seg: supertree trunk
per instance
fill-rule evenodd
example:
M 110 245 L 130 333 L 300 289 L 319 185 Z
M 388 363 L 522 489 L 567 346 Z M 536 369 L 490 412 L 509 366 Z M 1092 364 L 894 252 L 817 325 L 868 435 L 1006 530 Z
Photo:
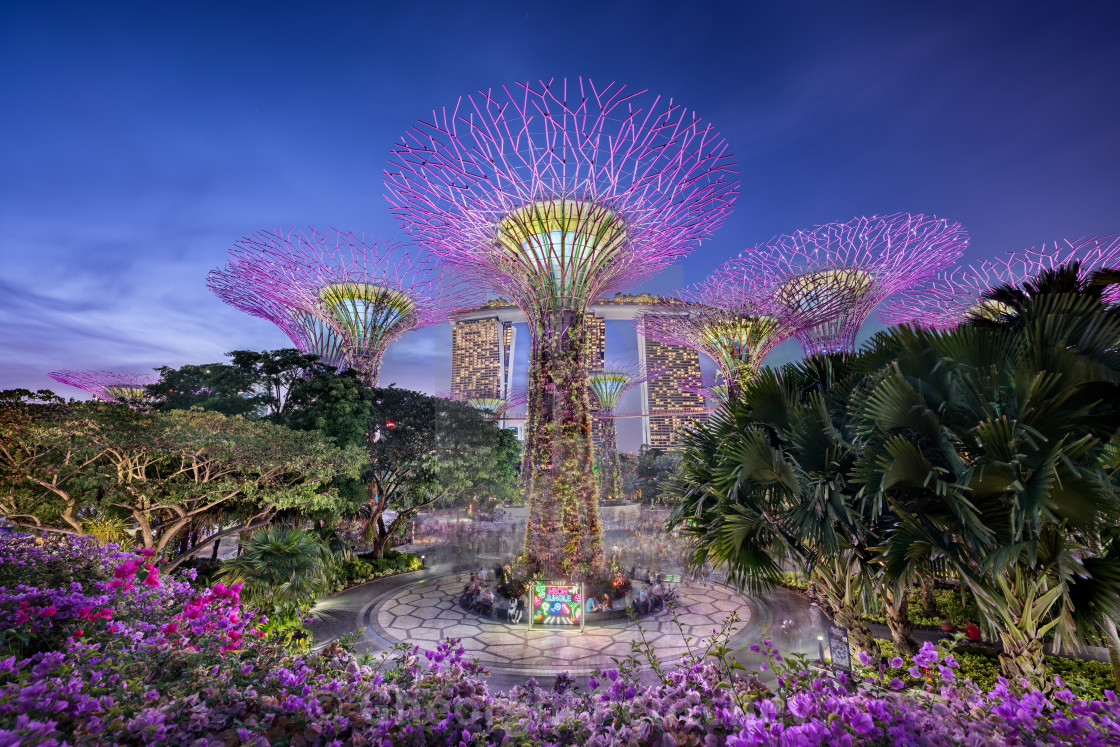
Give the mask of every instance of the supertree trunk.
M 603 499 L 619 499 L 622 494 L 622 480 L 620 460 L 617 445 L 617 432 L 614 418 L 608 417 L 601 420 L 602 435 L 602 454 L 599 454 L 601 493 Z
M 591 435 L 591 409 L 587 391 L 587 326 L 582 312 L 563 311 L 550 314 L 533 329 L 530 354 L 530 395 L 527 412 L 525 469 L 529 514 L 524 553 L 530 561 L 539 564 L 546 574 L 566 575 L 584 573 L 603 562 L 597 488 L 592 471 L 594 453 Z

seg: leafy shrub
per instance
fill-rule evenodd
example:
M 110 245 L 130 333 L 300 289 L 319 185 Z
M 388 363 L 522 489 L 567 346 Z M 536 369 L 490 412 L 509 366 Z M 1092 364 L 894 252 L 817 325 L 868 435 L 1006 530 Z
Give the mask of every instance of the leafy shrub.
M 331 592 L 335 593 L 355 585 L 395 574 L 421 569 L 421 560 L 416 554 L 387 549 L 383 558 L 377 559 L 370 553 L 362 554 L 338 564 L 333 570 Z

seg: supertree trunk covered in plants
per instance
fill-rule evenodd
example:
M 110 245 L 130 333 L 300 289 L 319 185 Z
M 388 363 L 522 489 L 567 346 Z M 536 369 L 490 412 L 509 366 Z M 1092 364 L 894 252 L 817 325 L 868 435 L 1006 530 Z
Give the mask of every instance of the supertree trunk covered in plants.
M 888 324 L 904 324 L 931 329 L 951 329 L 971 319 L 997 319 L 1008 310 L 998 301 L 984 297 L 1002 284 L 1019 287 L 1042 272 L 1077 262 L 1079 277 L 1084 281 L 1095 271 L 1102 269 L 1120 269 L 1120 239 L 1092 237 L 1043 245 L 942 273 L 888 299 L 878 311 L 879 319 Z M 1120 286 L 1114 286 L 1105 293 L 1105 301 L 1120 302 Z
M 587 306 L 594 299 L 658 271 L 685 254 L 722 222 L 731 206 L 736 187 L 725 143 L 712 128 L 680 105 L 612 84 L 602 88 L 582 79 L 544 81 L 479 92 L 413 126 L 394 149 L 386 175 L 387 197 L 402 226 L 435 255 L 514 301 L 528 317 L 531 340 L 524 471 L 530 512 L 525 557 L 553 575 L 588 571 L 602 562 L 601 532 L 592 467 L 591 414 L 587 391 Z
M 588 377 L 588 387 L 594 403 L 598 405 L 598 415 L 601 438 L 601 448 L 596 455 L 598 460 L 600 493 L 603 500 L 622 498 L 622 478 L 615 419 L 621 399 L 628 391 L 663 374 L 665 369 L 649 369 L 634 361 L 607 361 L 601 369 L 591 371 Z
M 53 380 L 85 391 L 97 398 L 112 403 L 123 404 L 134 409 L 140 408 L 149 402 L 150 398 L 146 387 L 157 382 L 157 378 L 149 374 L 96 370 L 61 370 L 48 373 Z
M 250 314 L 271 321 L 283 330 L 302 352 L 319 355 L 323 362 L 340 369 L 355 368 L 364 383 L 376 387 L 382 358 L 389 345 L 411 329 L 445 322 L 449 312 L 476 302 L 481 297 L 462 283 L 448 282 L 433 261 L 390 242 L 369 241 L 352 233 L 303 231 L 263 232 L 243 237 L 230 251 L 229 264 L 209 273 L 208 286 L 223 301 Z
M 917 214 L 896 214 L 887 216 L 860 217 L 844 223 L 832 223 L 778 237 L 764 245 L 741 252 L 738 258 L 724 265 L 724 271 L 763 284 L 782 309 L 782 319 L 792 325 L 806 355 L 853 351 L 857 332 L 876 306 L 889 296 L 917 284 L 957 260 L 967 246 L 968 236 L 959 224 Z

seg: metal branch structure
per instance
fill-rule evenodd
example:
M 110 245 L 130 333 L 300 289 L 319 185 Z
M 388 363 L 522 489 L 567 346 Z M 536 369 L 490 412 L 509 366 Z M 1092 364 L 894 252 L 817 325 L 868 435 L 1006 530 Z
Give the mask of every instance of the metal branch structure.
M 606 361 L 600 370 L 591 371 L 588 376 L 588 385 L 593 401 L 598 407 L 596 417 L 601 437 L 597 455 L 601 499 L 618 499 L 622 497 L 622 477 L 617 438 L 616 417 L 619 403 L 625 394 L 641 384 L 659 377 L 665 373 L 663 368 L 649 369 L 634 360 Z
M 968 245 L 968 234 L 959 224 L 918 214 L 895 214 L 886 216 L 859 217 L 843 223 L 831 223 L 777 237 L 766 244 L 743 252 L 725 266 L 724 273 L 749 278 L 766 287 L 781 309 L 783 321 L 793 326 L 805 355 L 853 351 L 856 334 L 873 310 L 888 296 L 911 287 L 958 260 Z
M 450 311 L 474 304 L 481 297 L 461 283 L 449 282 L 431 259 L 392 242 L 370 241 L 353 233 L 292 230 L 286 233 L 267 230 L 241 238 L 230 251 L 228 264 L 209 273 L 207 286 L 225 302 L 252 315 L 271 321 L 284 331 L 302 352 L 319 355 L 327 365 L 357 370 L 363 383 L 376 387 L 382 358 L 389 345 L 411 329 L 446 322 Z
M 125 405 L 133 409 L 143 408 L 150 400 L 150 396 L 146 387 L 158 382 L 158 376 L 128 372 L 97 370 L 61 370 L 48 373 L 51 378 L 61 383 L 83 390 L 104 401 Z
M 530 366 L 524 466 L 529 512 L 524 558 L 557 575 L 586 572 L 603 562 L 601 533 L 592 463 L 591 416 L 587 385 L 588 362 L 586 308 L 592 300 L 655 273 L 682 257 L 720 225 L 730 211 L 737 186 L 726 144 L 714 129 L 680 104 L 615 84 L 597 86 L 590 81 L 557 79 L 480 91 L 414 125 L 394 149 L 386 173 L 387 198 L 402 227 L 443 261 L 513 300 L 529 318 Z
M 1008 310 L 1000 302 L 985 298 L 985 294 L 1002 285 L 1020 286 L 1042 272 L 1078 262 L 1080 279 L 1085 280 L 1098 269 L 1120 269 L 1120 240 L 1113 237 L 1087 237 L 1044 244 L 1019 252 L 1011 252 L 1001 257 L 942 273 L 886 301 L 878 312 L 879 319 L 890 325 L 904 324 L 931 329 L 951 329 L 973 318 L 996 319 Z M 1110 303 L 1120 302 L 1120 285 L 1106 291 L 1105 300 Z

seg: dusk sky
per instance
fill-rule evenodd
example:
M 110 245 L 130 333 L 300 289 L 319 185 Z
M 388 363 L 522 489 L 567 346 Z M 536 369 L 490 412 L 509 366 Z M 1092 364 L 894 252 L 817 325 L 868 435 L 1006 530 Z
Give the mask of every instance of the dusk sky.
M 239 237 L 262 228 L 336 228 L 404 239 L 383 198 L 382 174 L 391 148 L 414 121 L 470 92 L 516 81 L 578 76 L 650 90 L 695 110 L 725 135 L 739 168 L 740 196 L 728 223 L 683 262 L 642 287 L 663 293 L 700 280 L 723 260 L 775 234 L 862 214 L 921 211 L 961 222 L 973 237 L 968 261 L 1053 240 L 1120 231 L 1120 3 L 900 3 L 604 2 L 467 2 L 3 3 L 0 20 L 0 387 L 51 388 L 69 397 L 81 393 L 50 380 L 46 372 L 60 368 L 133 370 L 221 360 L 227 350 L 284 348 L 288 341 L 275 327 L 221 304 L 204 286 L 205 277 Z M 412 332 L 389 349 L 381 381 L 430 392 L 449 389 L 450 327 Z M 631 329 L 612 324 L 608 356 L 623 356 L 635 348 Z M 632 445 L 637 423 L 623 427 L 623 447 Z M 768 363 L 790 358 L 797 350 L 787 344 Z

